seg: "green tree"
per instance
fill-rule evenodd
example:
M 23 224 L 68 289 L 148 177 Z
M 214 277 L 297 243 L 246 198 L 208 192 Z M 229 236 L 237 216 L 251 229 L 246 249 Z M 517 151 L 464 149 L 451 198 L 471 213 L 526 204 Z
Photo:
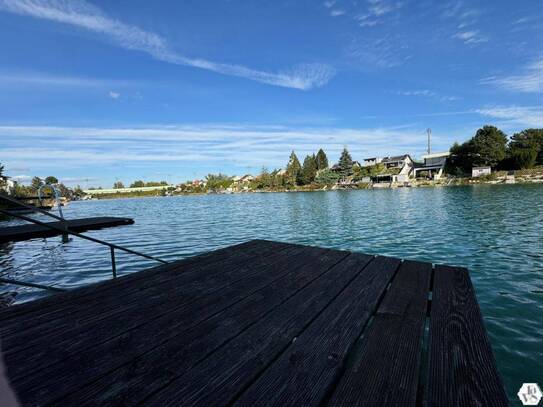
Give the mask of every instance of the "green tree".
M 37 191 L 44 183 L 42 179 L 36 176 L 32 178 L 31 183 L 31 187 L 33 191 Z
M 141 180 L 137 180 L 130 184 L 130 188 L 140 188 L 145 186 L 145 183 Z
M 208 174 L 206 177 L 206 188 L 213 190 L 226 189 L 231 186 L 233 182 L 231 178 L 224 174 L 221 173 L 217 174 Z
M 59 190 L 61 196 L 64 197 L 71 199 L 73 197 L 74 193 L 75 192 L 71 189 L 67 187 L 62 183 L 61 182 L 58 186 L 58 190 Z
M 304 160 L 303 166 L 300 174 L 299 181 L 301 185 L 305 185 L 310 184 L 314 182 L 317 172 L 317 164 L 315 155 L 307 155 Z
M 301 170 L 301 166 L 299 161 L 294 151 L 292 151 L 289 160 L 286 170 L 287 174 L 287 182 L 292 185 L 295 185 L 300 175 Z
M 454 143 L 450 150 L 451 155 L 447 161 L 447 172 L 456 175 L 470 174 L 473 166 L 488 166 L 495 168 L 506 160 L 507 150 L 507 136 L 500 130 L 494 126 L 485 126 L 476 132 L 475 136 L 462 144 Z
M 542 165 L 543 165 L 543 129 L 527 129 L 515 134 L 511 137 L 510 146 L 511 150 L 518 149 L 532 149 L 536 151 L 536 163 Z
M 74 189 L 74 195 L 79 196 L 83 196 L 84 194 L 84 193 L 80 185 L 77 185 Z
M 317 170 L 322 170 L 327 169 L 329 165 L 327 156 L 325 152 L 321 149 L 319 149 L 316 156 L 316 160 Z
M 537 159 L 538 153 L 535 149 L 531 148 L 516 148 L 510 153 L 513 169 L 528 169 L 534 167 Z M 510 167 L 506 169 L 511 169 Z
M 122 181 L 117 181 L 113 184 L 113 188 L 116 189 L 121 189 L 125 188 L 125 187 Z
M 475 135 L 470 141 L 473 153 L 473 165 L 478 166 L 487 165 L 495 169 L 499 163 L 506 158 L 507 144 L 508 139 L 504 132 L 503 132 L 494 126 L 485 126 L 478 130 Z
M 450 174 L 460 176 L 466 174 L 470 174 L 473 166 L 473 146 L 469 142 L 465 142 L 460 144 L 456 141 L 450 149 L 450 155 L 446 162 L 446 172 Z
M 351 175 L 353 172 L 353 161 L 346 147 L 342 151 L 338 165 L 341 176 L 345 177 Z
M 317 184 L 324 185 L 332 185 L 337 183 L 340 178 L 340 175 L 336 172 L 333 171 L 329 169 L 325 169 L 321 171 L 320 171 L 315 180 Z
M 53 176 L 47 176 L 44 181 L 46 185 L 58 184 L 59 182 L 57 178 Z

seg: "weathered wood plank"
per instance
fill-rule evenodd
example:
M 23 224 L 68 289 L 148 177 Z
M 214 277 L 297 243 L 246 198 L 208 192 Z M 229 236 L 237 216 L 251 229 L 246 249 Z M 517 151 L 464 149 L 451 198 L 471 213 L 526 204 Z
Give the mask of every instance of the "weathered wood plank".
M 347 253 L 343 252 L 318 250 L 313 248 L 307 248 L 306 252 L 293 261 L 290 266 L 291 272 L 241 301 L 189 329 L 178 331 L 176 336 L 161 345 L 150 353 L 140 356 L 82 389 L 78 389 L 69 398 L 57 400 L 59 404 L 74 404 L 97 403 L 101 405 L 133 404 L 166 384 L 177 375 L 192 368 L 200 361 L 253 324 L 263 318 L 277 307 L 300 292 L 345 257 Z M 135 342 L 121 348 L 124 354 L 138 356 L 137 350 L 143 341 Z
M 260 322 L 252 326 L 229 343 L 227 347 L 222 348 L 184 374 L 180 375 L 168 385 L 143 402 L 158 405 L 174 404 L 176 400 L 183 400 L 185 405 L 225 405 L 232 401 L 264 371 L 293 341 L 298 341 L 300 336 L 313 321 L 348 287 L 351 282 L 359 276 L 367 282 L 367 271 L 375 269 L 374 262 L 380 264 L 382 260 L 374 260 L 367 265 L 366 258 L 352 253 L 347 258 L 306 288 L 298 295 L 285 302 Z
M 134 291 L 141 292 L 154 286 L 162 284 L 176 278 L 182 273 L 186 274 L 186 278 L 201 278 L 203 268 L 213 265 L 224 264 L 242 264 L 266 257 L 292 246 L 283 243 L 255 240 L 248 242 L 170 263 L 123 276 L 113 280 L 108 280 L 92 284 L 31 302 L 16 305 L 0 312 L 0 336 L 4 337 L 14 332 L 23 331 L 38 324 L 38 319 L 44 317 L 47 323 L 52 323 L 55 318 L 62 318 L 76 310 L 82 310 L 86 307 L 93 307 L 112 298 L 124 299 L 126 295 L 132 295 Z
M 284 245 L 277 249 L 274 244 L 269 247 L 254 248 L 258 251 L 246 256 L 244 250 L 217 263 L 198 264 L 192 267 L 183 263 L 179 265 L 173 264 L 169 268 L 145 281 L 129 281 L 114 295 L 103 296 L 90 301 L 88 297 L 74 298 L 69 304 L 56 304 L 44 310 L 30 314 L 28 318 L 17 319 L 8 324 L 2 324 L 0 335 L 3 339 L 4 345 L 12 352 L 30 347 L 33 340 L 38 340 L 49 332 L 73 328 L 80 329 L 83 324 L 111 317 L 142 305 L 142 298 L 147 301 L 146 306 L 154 306 L 157 301 L 162 302 L 169 301 L 168 294 L 168 285 L 173 285 L 187 292 L 190 287 L 199 286 L 212 287 L 224 279 L 224 273 L 244 273 L 263 264 L 270 264 L 286 255 L 283 251 L 294 250 L 292 246 Z M 191 295 L 198 291 L 190 291 Z
M 109 217 L 90 217 L 92 218 L 72 219 L 64 221 L 46 222 L 50 225 L 59 228 L 69 227 L 67 228 L 74 232 L 81 232 L 119 226 L 130 225 L 134 223 L 134 220 L 129 218 Z M 0 228 L 0 243 L 12 242 L 28 240 L 38 238 L 52 237 L 63 234 L 57 230 L 51 229 L 41 225 L 31 224 L 26 224 L 17 226 L 5 227 Z
M 385 290 L 400 264 L 400 260 L 381 257 L 374 260 L 367 269 L 355 278 L 351 283 L 286 350 L 247 390 L 234 405 L 247 406 L 261 405 L 276 406 L 295 405 L 318 406 L 332 387 L 343 366 L 348 353 L 369 320 Z
M 429 337 L 429 362 L 426 401 L 427 406 L 507 406 L 508 402 L 502 382 L 497 370 L 496 365 L 470 278 L 466 269 L 444 266 L 435 266 Z
M 389 290 L 383 291 L 400 260 L 264 241 L 253 241 L 244 244 L 69 292 L 0 312 L 0 331 L 7 339 L 7 367 L 10 378 L 24 405 L 48 404 L 163 405 L 256 405 L 411 405 L 415 404 L 420 361 L 421 343 L 431 265 L 407 261 L 399 268 Z M 495 365 L 471 283 L 464 269 L 437 267 L 430 326 L 430 365 L 424 402 L 429 405 L 506 405 L 507 401 Z M 369 315 L 384 294 L 373 320 L 366 329 Z
M 356 352 L 335 389 L 328 406 L 390 406 L 407 407 L 416 405 L 423 335 L 432 265 L 428 263 L 406 261 L 400 267 L 371 324 L 365 332 Z
M 144 338 L 148 335 L 147 343 L 151 346 L 163 338 L 167 332 L 177 333 L 181 328 L 204 319 L 218 310 L 226 307 L 288 272 L 293 261 L 305 248 L 294 246 L 261 263 L 256 262 L 243 266 L 234 265 L 230 269 L 218 267 L 221 274 L 211 279 L 204 277 L 189 284 L 171 284 L 153 297 L 141 297 L 139 302 L 134 302 L 133 306 L 111 315 L 107 318 L 100 318 L 88 323 L 83 323 L 76 319 L 66 328 L 50 332 L 44 336 L 35 331 L 31 346 L 22 350 L 16 347 L 13 351 L 9 346 L 13 341 L 12 336 L 4 344 L 4 356 L 13 385 L 21 386 L 34 380 L 42 371 L 47 370 L 46 377 L 36 380 L 40 383 L 46 383 L 54 369 L 45 369 L 62 361 L 75 362 L 79 356 L 90 364 L 103 363 L 102 368 L 109 368 L 114 358 L 107 357 L 107 350 L 114 354 L 128 337 Z M 116 342 L 108 346 L 99 346 L 115 338 Z M 63 370 L 71 377 L 73 369 L 66 370 L 62 368 L 59 373 Z M 155 332 L 161 332 L 161 337 L 156 339 Z M 89 376 L 88 366 L 85 370 L 85 376 Z M 83 366 L 83 360 L 75 366 Z M 106 355 L 106 361 L 101 360 Z M 67 383 L 62 379 L 63 385 Z

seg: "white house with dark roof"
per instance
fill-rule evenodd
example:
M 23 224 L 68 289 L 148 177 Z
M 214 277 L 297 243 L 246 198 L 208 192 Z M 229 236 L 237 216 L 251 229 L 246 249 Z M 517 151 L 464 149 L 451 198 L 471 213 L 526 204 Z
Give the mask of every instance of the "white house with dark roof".
M 438 179 L 442 176 L 447 159 L 451 152 L 441 152 L 439 153 L 435 153 L 423 155 L 421 158 L 424 160 L 423 164 L 417 164 L 413 171 L 413 175 L 415 178 L 422 172 L 428 173 L 428 177 L 434 179 Z

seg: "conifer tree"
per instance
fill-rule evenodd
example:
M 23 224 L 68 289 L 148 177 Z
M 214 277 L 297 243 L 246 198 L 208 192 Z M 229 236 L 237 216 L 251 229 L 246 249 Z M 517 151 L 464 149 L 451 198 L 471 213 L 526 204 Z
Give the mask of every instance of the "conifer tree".
M 321 149 L 317 152 L 316 159 L 317 170 L 322 170 L 328 168 L 329 164 L 328 159 L 325 152 Z
M 302 168 L 300 163 L 294 151 L 292 151 L 289 160 L 286 170 L 289 183 L 294 184 L 296 183 L 300 175 L 301 170 Z
M 353 171 L 353 161 L 346 147 L 345 147 L 342 152 L 338 165 L 340 170 L 341 175 L 345 177 L 351 175 Z
M 304 160 L 303 166 L 300 174 L 299 181 L 300 185 L 306 185 L 312 183 L 315 179 L 317 171 L 317 167 L 315 155 L 307 155 Z

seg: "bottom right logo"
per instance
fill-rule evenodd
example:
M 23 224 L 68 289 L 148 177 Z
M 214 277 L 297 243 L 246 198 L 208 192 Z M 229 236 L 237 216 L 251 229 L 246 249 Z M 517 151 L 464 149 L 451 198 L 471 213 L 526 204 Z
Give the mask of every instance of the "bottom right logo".
M 543 394 L 538 384 L 536 383 L 524 383 L 517 394 L 519 398 L 523 405 L 528 406 L 537 406 L 543 396 Z

